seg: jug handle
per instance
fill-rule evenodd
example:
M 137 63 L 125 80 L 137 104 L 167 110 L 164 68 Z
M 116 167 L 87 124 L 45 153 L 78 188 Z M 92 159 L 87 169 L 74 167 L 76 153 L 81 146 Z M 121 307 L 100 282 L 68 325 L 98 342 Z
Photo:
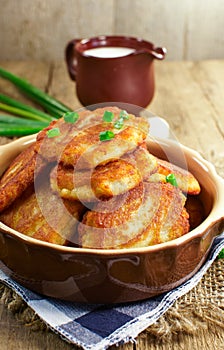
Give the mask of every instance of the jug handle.
M 65 58 L 69 75 L 71 79 L 75 81 L 76 80 L 77 68 L 77 60 L 76 56 L 75 45 L 83 39 L 74 39 L 69 42 L 68 43 L 65 49 Z

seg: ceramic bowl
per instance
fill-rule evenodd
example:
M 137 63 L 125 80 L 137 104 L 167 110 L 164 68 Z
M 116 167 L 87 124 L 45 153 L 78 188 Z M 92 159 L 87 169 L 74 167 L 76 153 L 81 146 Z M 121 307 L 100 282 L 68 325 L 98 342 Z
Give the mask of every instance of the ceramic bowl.
M 182 146 L 171 140 L 154 140 L 149 141 L 150 151 L 160 157 L 172 158 L 172 162 L 180 165 L 180 153 L 183 154 L 188 168 L 196 177 L 199 181 L 202 189 L 200 196 L 204 206 L 206 217 L 200 225 L 185 235 L 172 241 L 143 248 L 106 250 L 88 249 L 60 246 L 30 238 L 6 226 L 0 222 L 0 253 L 1 267 L 5 272 L 22 285 L 34 291 L 47 296 L 78 302 L 103 303 L 112 303 L 134 301 L 148 298 L 172 289 L 187 280 L 198 270 L 205 260 L 215 236 L 219 234 L 224 227 L 224 180 L 218 176 L 213 166 L 192 149 Z M 0 171 L 3 172 L 17 154 L 35 140 L 35 136 L 28 136 L 6 145 L 0 147 Z

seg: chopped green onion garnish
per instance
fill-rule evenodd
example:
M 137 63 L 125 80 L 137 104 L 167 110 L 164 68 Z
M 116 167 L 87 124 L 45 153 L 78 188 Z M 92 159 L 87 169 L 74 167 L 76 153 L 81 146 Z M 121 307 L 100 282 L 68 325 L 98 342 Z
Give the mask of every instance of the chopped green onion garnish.
M 48 138 L 52 138 L 60 135 L 60 131 L 59 128 L 53 128 L 47 131 L 47 136 Z
M 222 249 L 220 253 L 218 255 L 218 259 L 224 259 L 224 249 Z
M 117 129 L 121 129 L 124 125 L 124 120 L 130 119 L 129 118 L 129 117 L 128 113 L 124 110 L 122 110 L 119 115 L 119 118 L 115 121 L 114 126 Z
M 178 187 L 177 181 L 175 175 L 172 173 L 166 176 L 166 182 L 170 183 L 171 184 L 176 187 Z
M 117 129 L 121 129 L 123 127 L 124 123 L 124 122 L 123 118 L 119 118 L 114 124 L 114 127 Z
M 127 119 L 129 119 L 129 115 L 128 115 L 127 111 L 123 110 L 120 112 L 120 118 Z
M 111 122 L 112 121 L 114 117 L 114 113 L 109 111 L 105 111 L 103 117 L 103 121 L 107 122 Z
M 113 139 L 115 135 L 112 131 L 108 130 L 100 132 L 99 139 L 100 137 L 100 141 L 105 141 Z
M 79 116 L 77 112 L 67 112 L 62 116 L 64 117 L 64 121 L 68 123 L 74 123 L 78 120 Z

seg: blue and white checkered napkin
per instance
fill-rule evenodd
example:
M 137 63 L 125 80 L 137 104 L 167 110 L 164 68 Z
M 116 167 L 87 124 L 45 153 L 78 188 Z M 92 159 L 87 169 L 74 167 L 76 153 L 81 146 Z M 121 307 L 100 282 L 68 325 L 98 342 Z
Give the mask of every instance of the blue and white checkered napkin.
M 129 341 L 134 341 L 135 337 L 158 319 L 181 296 L 185 294 L 197 284 L 215 259 L 224 246 L 224 233 L 214 240 L 210 253 L 206 261 L 199 271 L 190 279 L 182 285 L 171 291 L 147 300 L 134 303 L 114 305 L 102 305 L 84 304 L 65 302 L 49 298 L 45 298 L 26 289 L 6 276 L 0 269 L 0 280 L 13 289 L 16 293 L 20 295 L 23 299 L 39 316 L 55 332 L 71 343 L 79 345 L 86 350 L 103 350 L 114 344 L 122 344 Z

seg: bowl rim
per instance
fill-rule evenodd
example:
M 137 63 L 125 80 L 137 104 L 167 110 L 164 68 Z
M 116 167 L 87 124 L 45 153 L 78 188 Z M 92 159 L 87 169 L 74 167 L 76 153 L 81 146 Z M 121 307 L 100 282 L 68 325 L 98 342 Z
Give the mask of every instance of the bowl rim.
M 198 226 L 181 237 L 166 242 L 144 247 L 131 248 L 107 249 L 85 248 L 78 247 L 64 246 L 39 240 L 28 236 L 13 229 L 6 225 L 0 220 L 0 231 L 4 233 L 12 236 L 27 244 L 48 248 L 63 253 L 69 253 L 82 254 L 106 256 L 141 254 L 160 251 L 170 248 L 175 248 L 190 241 L 191 239 L 200 238 L 205 234 L 205 231 L 209 230 L 217 223 L 224 221 L 224 209 L 221 208 L 224 206 L 224 179 L 217 173 L 214 165 L 201 156 L 199 152 L 179 142 L 169 139 L 160 139 L 153 136 L 153 141 L 157 141 L 160 145 L 163 142 L 168 143 L 174 146 L 178 144 L 184 154 L 190 155 L 199 162 L 201 166 L 205 168 L 209 174 L 216 188 L 216 199 L 212 208 L 205 220 Z M 36 139 L 36 134 L 25 136 L 4 145 L 0 145 L 0 158 L 7 152 L 11 152 L 11 160 L 32 143 L 34 143 Z

